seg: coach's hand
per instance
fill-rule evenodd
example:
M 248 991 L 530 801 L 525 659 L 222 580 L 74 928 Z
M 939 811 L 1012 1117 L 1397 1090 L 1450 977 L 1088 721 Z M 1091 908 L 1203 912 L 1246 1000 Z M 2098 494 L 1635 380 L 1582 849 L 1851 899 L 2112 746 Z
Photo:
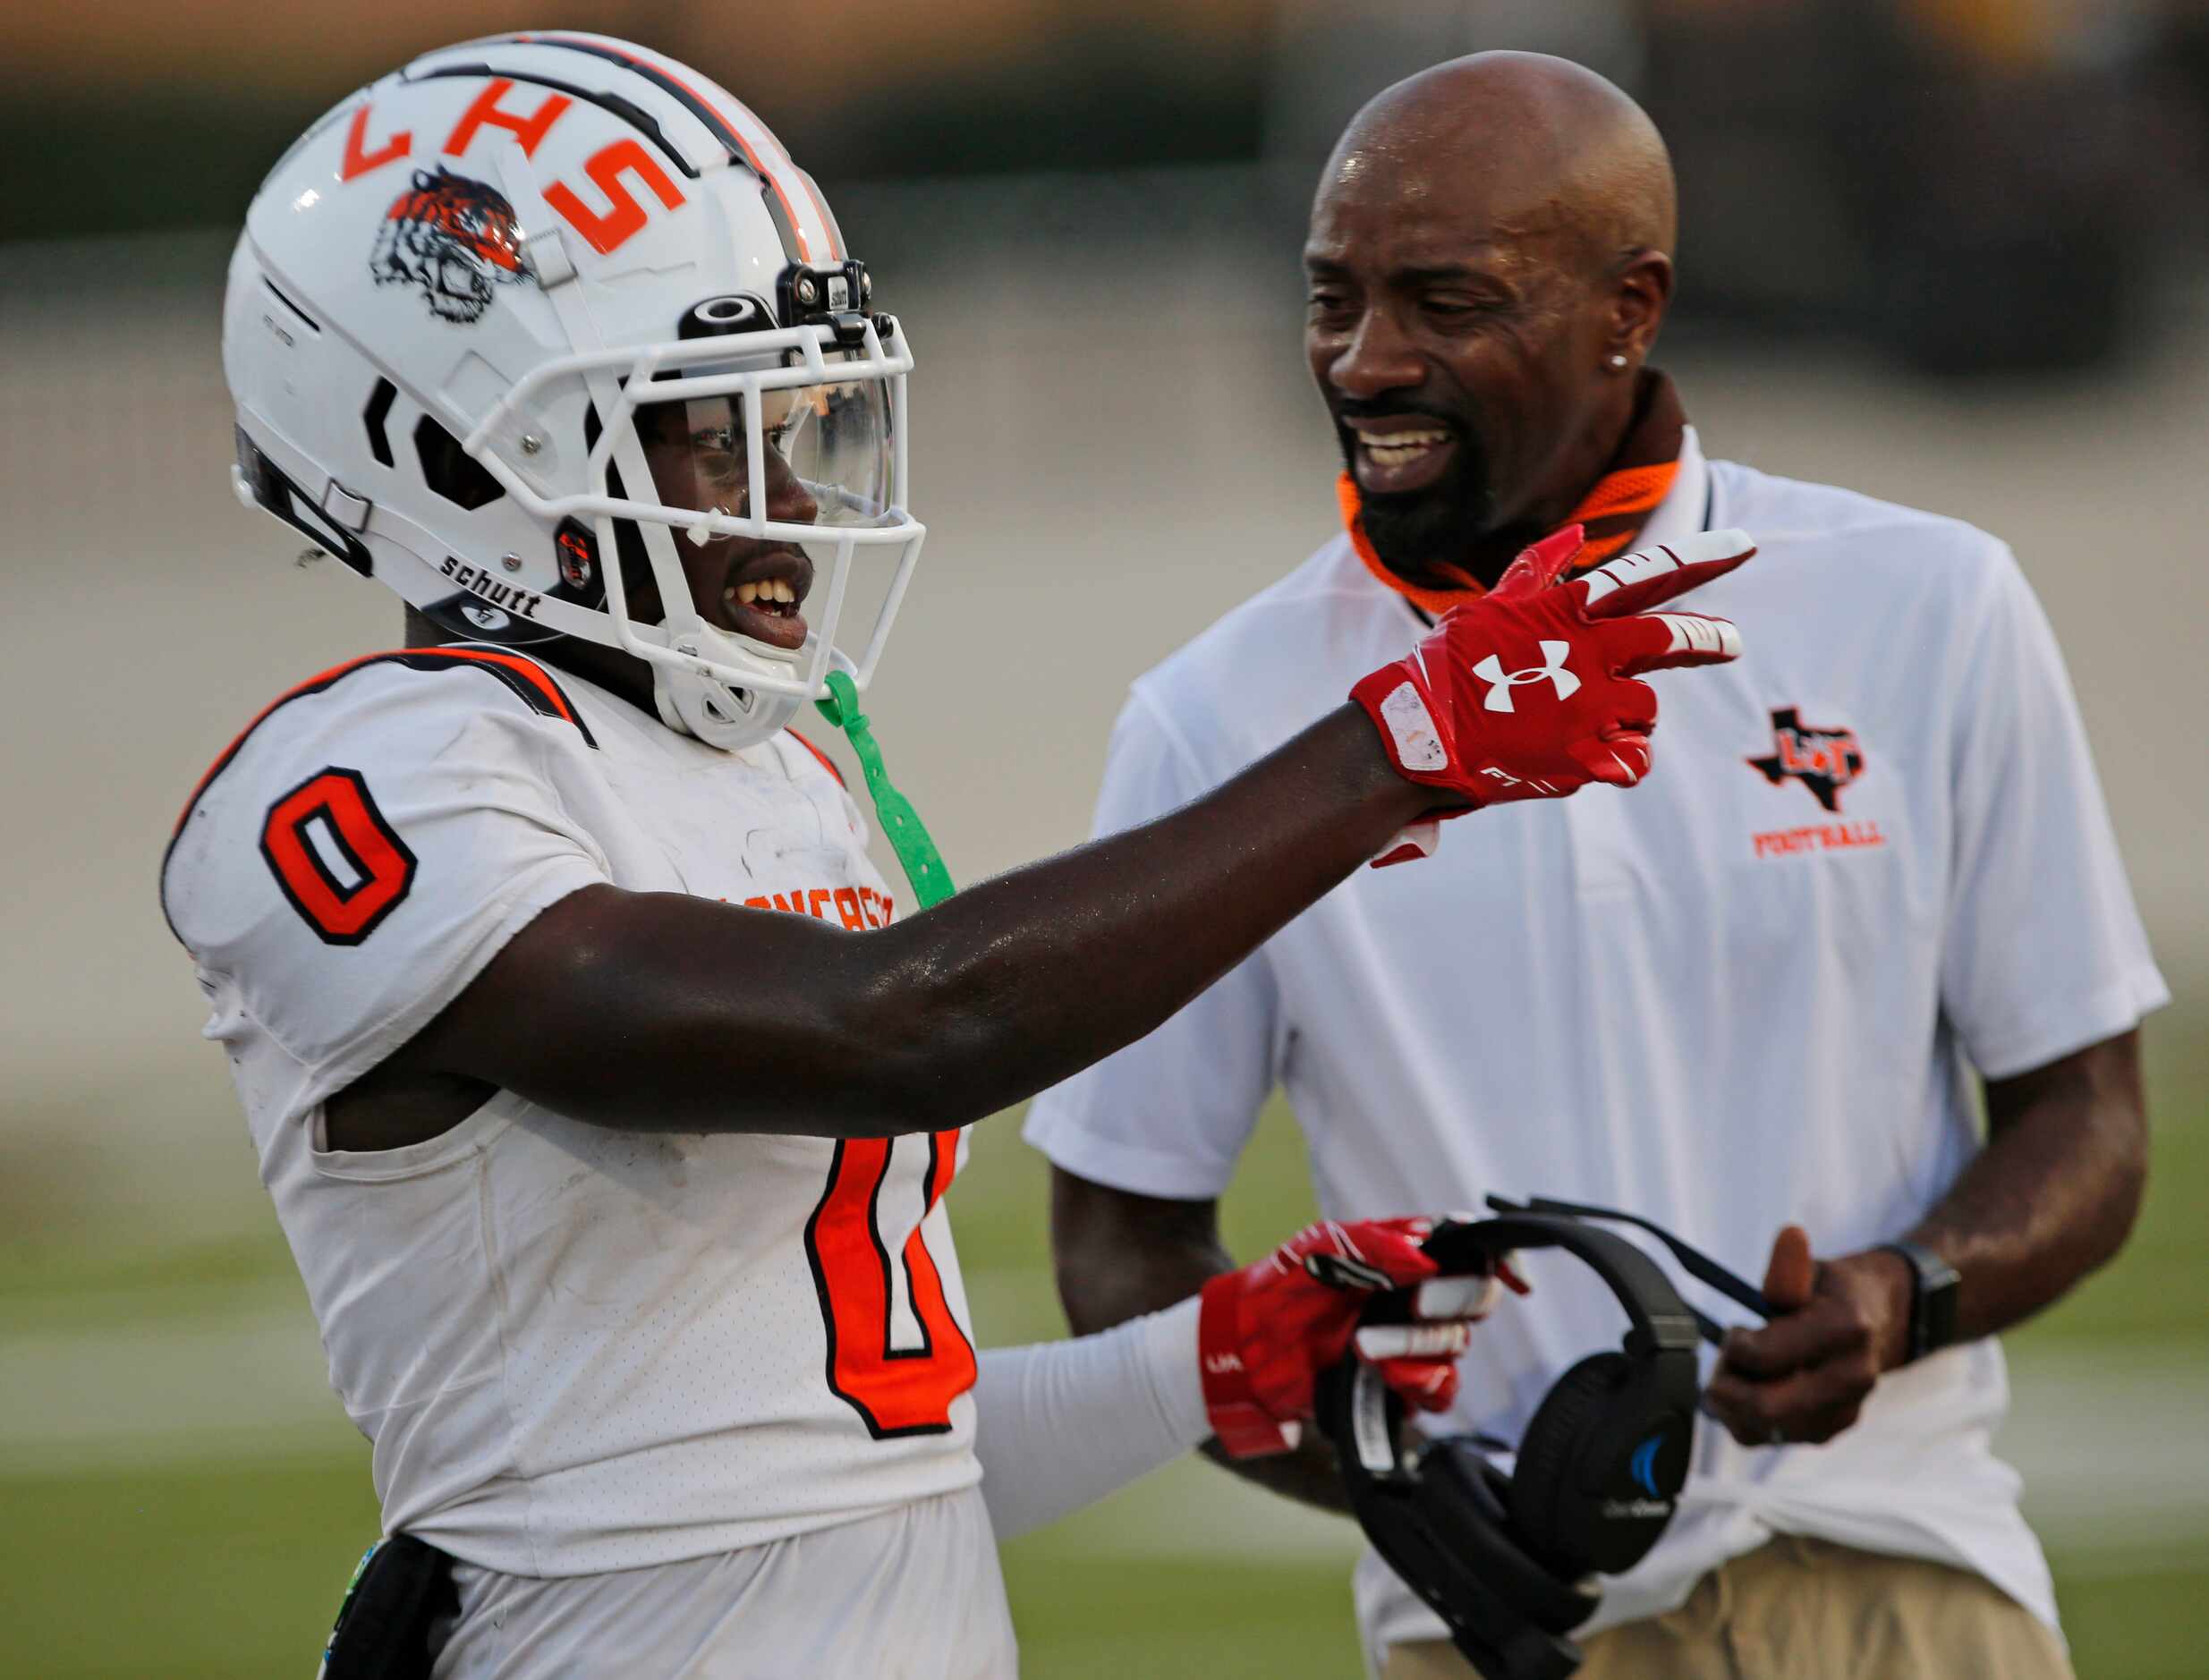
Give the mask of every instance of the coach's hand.
M 1523 552 L 1491 592 L 1451 610 L 1410 656 L 1364 678 L 1351 692 L 1375 724 L 1392 762 L 1407 779 L 1444 792 L 1436 817 L 1508 801 L 1564 796 L 1593 781 L 1630 787 L 1648 773 L 1658 700 L 1638 675 L 1663 668 L 1729 662 L 1740 651 L 1740 636 L 1730 622 L 1700 615 L 1646 611 L 1741 564 L 1755 552 L 1747 533 L 1737 530 L 1697 534 L 1678 545 L 1622 556 L 1561 584 L 1556 581 L 1582 547 L 1581 528 L 1575 524 Z
M 1311 1414 L 1316 1378 L 1340 1360 L 1355 1334 L 1357 1351 L 1411 1406 L 1432 1411 L 1447 1408 L 1457 1391 L 1457 1357 L 1467 1345 L 1471 1326 L 1487 1314 L 1498 1293 L 1496 1275 L 1440 1275 L 1438 1265 L 1420 1250 L 1434 1222 L 1422 1218 L 1311 1225 L 1256 1265 L 1212 1277 L 1201 1291 L 1199 1348 L 1204 1398 L 1215 1435 L 1228 1455 L 1238 1458 L 1292 1451 L 1300 1438 L 1300 1421 Z M 1412 1323 L 1358 1328 L 1359 1316 L 1375 1293 L 1413 1289 Z
M 1704 1398 L 1705 1406 L 1743 1446 L 1825 1443 L 1853 1424 L 1881 1373 L 1904 1362 L 1913 1280 L 1907 1264 L 1890 1251 L 1873 1251 L 1814 1262 L 1803 1228 L 1788 1225 L 1775 1241 L 1763 1290 L 1779 1314 L 1762 1328 L 1729 1330 Z

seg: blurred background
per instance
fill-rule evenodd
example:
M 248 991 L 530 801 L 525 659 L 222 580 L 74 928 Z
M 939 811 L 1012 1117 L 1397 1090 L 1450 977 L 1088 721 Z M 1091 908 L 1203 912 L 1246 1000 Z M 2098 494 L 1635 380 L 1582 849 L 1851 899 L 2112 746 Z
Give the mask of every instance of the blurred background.
M 154 870 L 177 803 L 241 723 L 289 683 L 399 633 L 396 601 L 333 566 L 295 566 L 296 539 L 233 502 L 217 320 L 227 246 L 259 175 L 320 110 L 418 50 L 469 36 L 555 23 L 629 36 L 697 64 L 752 104 L 816 174 L 916 345 L 913 505 L 930 528 L 926 561 L 870 706 L 896 770 L 966 880 L 1083 838 L 1109 726 L 1128 679 L 1330 535 L 1335 450 L 1301 366 L 1298 251 L 1315 172 L 1347 116 L 1398 75 L 1461 52 L 1506 45 L 1572 55 L 1642 97 L 1670 139 L 1683 182 L 1682 299 L 1661 352 L 1711 453 L 1968 518 L 2013 543 L 2065 642 L 2136 888 L 2179 1003 L 2148 1024 L 2156 1153 L 2145 1219 L 2121 1261 L 2012 1341 L 2016 1413 L 2006 1440 L 2050 1550 L 2082 1676 L 2209 1675 L 2209 1319 L 2202 1303 L 2209 905 L 2198 716 L 2206 610 L 2197 500 L 2209 453 L 2209 8 L 2196 0 L 825 0 L 778 7 L 651 0 L 535 10 L 476 0 L 259 8 L 105 0 L 0 13 L 0 480 L 6 891 L 0 903 L 0 1671 L 34 1675 L 306 1675 L 358 1551 L 376 1532 L 366 1450 L 326 1389 L 313 1323 L 263 1195 L 219 1054 L 196 1039 L 200 997 L 156 911 Z M 1353 1675 L 1346 1526 L 1257 1496 L 1192 1462 L 1007 1552 L 1029 1675 Z M 985 1343 L 1063 1334 L 1047 1270 L 1041 1167 L 1005 1117 L 985 1129 L 951 1203 Z M 1227 1205 L 1237 1252 L 1253 1255 L 1310 1206 L 1294 1126 L 1275 1112 Z

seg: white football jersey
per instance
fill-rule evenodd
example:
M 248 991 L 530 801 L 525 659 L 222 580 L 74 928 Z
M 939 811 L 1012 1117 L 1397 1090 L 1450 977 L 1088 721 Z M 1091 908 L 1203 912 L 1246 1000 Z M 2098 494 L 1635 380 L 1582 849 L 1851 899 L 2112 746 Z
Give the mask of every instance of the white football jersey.
M 862 819 L 825 759 L 787 733 L 735 755 L 704 747 L 603 691 L 504 652 L 452 648 L 367 656 L 295 688 L 253 722 L 193 793 L 163 868 L 163 904 L 212 1006 L 206 1033 L 227 1051 L 267 1183 L 317 1312 L 334 1388 L 370 1440 L 386 1532 L 414 1532 L 467 1562 L 519 1576 L 572 1576 L 706 1557 L 865 1517 L 974 1484 L 973 1340 L 942 1199 L 960 1160 L 958 1131 L 881 1141 L 615 1131 L 578 1122 L 504 1092 L 433 1141 L 371 1154 L 327 1149 L 320 1106 L 409 1039 L 544 907 L 587 885 L 686 894 L 864 928 L 889 922 L 901 904 L 867 860 Z M 745 1077 L 744 1046 L 729 1047 L 731 1087 Z

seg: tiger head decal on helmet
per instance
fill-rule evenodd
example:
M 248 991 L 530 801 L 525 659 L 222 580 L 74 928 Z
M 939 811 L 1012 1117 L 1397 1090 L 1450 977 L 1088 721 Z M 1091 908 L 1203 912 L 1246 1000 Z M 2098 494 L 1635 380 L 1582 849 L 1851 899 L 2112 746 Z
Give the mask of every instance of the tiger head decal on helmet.
M 433 172 L 413 171 L 411 189 L 394 202 L 380 225 L 370 261 L 370 272 L 378 285 L 399 282 L 420 287 L 437 318 L 463 325 L 479 321 L 492 302 L 495 285 L 527 280 L 519 229 L 509 200 L 487 183 L 455 174 L 439 165 Z

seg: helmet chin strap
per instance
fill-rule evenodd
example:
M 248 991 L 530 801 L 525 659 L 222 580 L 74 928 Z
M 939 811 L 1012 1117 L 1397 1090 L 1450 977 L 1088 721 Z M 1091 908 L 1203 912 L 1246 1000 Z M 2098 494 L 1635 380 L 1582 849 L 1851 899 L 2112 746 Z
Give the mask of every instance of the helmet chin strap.
M 671 667 L 655 661 L 652 665 L 656 708 L 664 724 L 717 749 L 734 751 L 764 741 L 785 727 L 803 705 L 801 698 L 735 688 L 697 672 Z M 743 641 L 705 623 L 695 612 L 672 616 L 665 624 L 673 647 L 727 665 L 741 665 L 744 655 Z

